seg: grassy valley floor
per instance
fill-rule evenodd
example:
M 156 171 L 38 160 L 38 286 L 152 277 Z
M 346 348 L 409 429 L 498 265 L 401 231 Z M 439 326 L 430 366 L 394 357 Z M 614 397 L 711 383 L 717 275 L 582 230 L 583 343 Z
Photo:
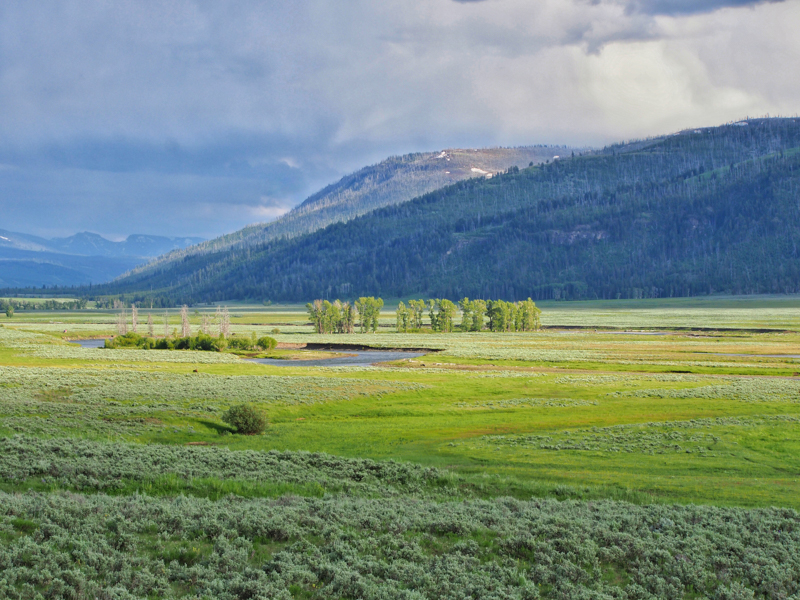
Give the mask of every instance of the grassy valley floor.
M 427 355 L 368 367 L 311 367 L 290 359 L 285 367 L 257 364 L 223 352 L 82 349 L 67 340 L 114 335 L 117 315 L 96 310 L 19 312 L 12 318 L 0 317 L 0 595 L 11 598 L 59 597 L 356 598 L 612 598 L 788 598 L 800 591 L 800 301 L 792 296 L 632 302 L 558 303 L 543 306 L 544 331 L 533 333 L 393 334 L 393 315 L 385 312 L 379 334 L 314 335 L 302 307 L 233 306 L 234 334 L 274 336 L 284 357 L 322 357 L 318 347 L 428 348 Z M 264 435 L 240 436 L 220 418 L 228 406 L 250 402 L 267 413 L 270 425 Z M 153 312 L 157 334 L 164 331 L 163 311 Z M 178 313 L 170 312 L 167 331 L 177 326 Z M 207 307 L 197 309 L 192 327 L 198 326 Z

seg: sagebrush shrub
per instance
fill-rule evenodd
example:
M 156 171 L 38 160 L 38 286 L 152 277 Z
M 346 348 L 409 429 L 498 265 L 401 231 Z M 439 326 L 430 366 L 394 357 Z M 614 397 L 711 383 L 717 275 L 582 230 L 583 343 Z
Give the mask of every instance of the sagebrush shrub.
M 265 431 L 267 423 L 266 416 L 264 412 L 248 404 L 241 404 L 229 408 L 222 416 L 223 421 L 235 427 L 238 433 L 248 435 L 260 434 Z

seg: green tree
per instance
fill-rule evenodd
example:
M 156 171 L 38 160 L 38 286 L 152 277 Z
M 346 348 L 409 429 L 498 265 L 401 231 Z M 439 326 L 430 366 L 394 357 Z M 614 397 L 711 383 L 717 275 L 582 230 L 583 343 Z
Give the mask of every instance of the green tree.
M 404 303 L 400 300 L 396 313 L 396 324 L 397 332 L 401 332 L 404 333 L 408 331 L 410 312 Z
M 458 303 L 462 313 L 462 319 L 460 327 L 463 331 L 480 331 L 483 329 L 485 313 L 487 309 L 485 300 L 470 300 L 466 297 Z
M 462 318 L 460 326 L 462 331 L 471 331 L 473 326 L 473 302 L 466 297 L 460 300 L 458 304 L 462 314 Z
M 323 333 L 333 333 L 335 326 L 334 309 L 333 305 L 328 300 L 323 301 L 322 318 L 322 325 Z
M 434 331 L 439 331 L 439 327 L 438 318 L 436 311 L 439 303 L 439 299 L 427 299 L 427 305 L 429 317 L 431 324 L 431 329 Z
M 377 332 L 380 311 L 384 304 L 382 298 L 366 297 L 361 297 L 355 303 L 356 309 L 359 315 L 360 321 L 360 329 L 361 333 L 365 333 L 370 330 Z
M 322 333 L 323 306 L 321 300 L 316 300 L 312 303 L 307 303 L 306 306 L 309 317 L 317 333 Z
M 472 301 L 472 326 L 471 331 L 481 331 L 484 326 L 484 319 L 487 309 L 486 301 L 479 299 Z
M 379 318 L 381 309 L 384 305 L 384 301 L 380 298 L 376 299 L 372 298 L 373 308 L 371 318 L 372 316 L 371 324 L 373 332 L 377 332 Z
M 454 318 L 459 308 L 451 301 L 447 299 L 442 299 L 438 301 L 438 311 L 437 320 L 439 331 L 446 332 L 453 332 L 453 324 Z
M 411 311 L 411 318 L 412 328 L 421 330 L 423 317 L 426 305 L 425 301 L 420 299 L 421 300 L 409 300 L 408 305 Z
M 344 328 L 344 332 L 351 334 L 354 332 L 355 316 L 355 307 L 348 302 L 345 302 L 342 309 L 343 320 Z
M 10 304 L 9 303 L 5 311 L 7 318 L 12 318 L 14 314 L 14 307 Z
M 535 304 L 531 298 L 528 298 L 527 300 L 520 302 L 521 322 L 521 328 L 517 328 L 523 331 L 538 331 L 541 327 L 540 320 L 541 310 Z
M 491 300 L 487 302 L 487 313 L 489 317 L 489 326 L 491 331 L 496 332 L 504 332 L 514 329 L 514 304 L 500 300 Z
M 342 312 L 343 305 L 340 300 L 336 299 L 330 306 L 330 311 L 331 331 L 335 333 L 344 333 L 344 322 Z

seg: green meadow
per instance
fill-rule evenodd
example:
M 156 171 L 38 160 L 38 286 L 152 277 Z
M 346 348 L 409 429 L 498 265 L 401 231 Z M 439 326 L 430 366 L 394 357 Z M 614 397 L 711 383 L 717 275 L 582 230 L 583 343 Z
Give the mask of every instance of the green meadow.
M 119 314 L 94 308 L 71 311 L 31 310 L 0 317 L 0 597 L 15 600 L 57 598 L 258 600 L 339 599 L 607 599 L 798 598 L 800 585 L 800 301 L 792 297 L 737 298 L 544 304 L 542 331 L 526 333 L 394 333 L 394 306 L 386 306 L 376 334 L 316 335 L 302 306 L 230 305 L 231 334 L 275 337 L 279 347 L 265 353 L 85 348 L 73 341 L 117 335 Z M 244 403 L 265 412 L 269 423 L 263 434 L 242 435 L 224 419 L 227 409 Z M 179 312 L 139 309 L 138 332 L 170 335 L 181 328 Z M 398 350 L 390 362 L 337 367 L 324 361 L 336 351 L 352 356 L 365 348 Z M 191 331 L 213 328 L 214 305 L 190 309 Z M 247 360 L 267 353 L 277 365 Z
M 117 316 L 111 311 L 31 311 L 0 319 L 0 434 L 164 445 L 225 447 L 235 450 L 280 450 L 322 452 L 343 457 L 407 462 L 447 470 L 457 489 L 482 496 L 612 498 L 644 503 L 694 503 L 733 506 L 800 506 L 800 300 L 791 296 L 714 299 L 543 304 L 543 331 L 532 333 L 394 334 L 392 312 L 385 312 L 379 334 L 314 335 L 302 307 L 242 305 L 230 307 L 235 335 L 273 335 L 281 345 L 274 355 L 289 366 L 259 365 L 229 354 L 80 348 L 68 340 L 114 335 Z M 303 349 L 306 344 L 367 346 L 373 348 L 426 349 L 426 355 L 365 367 L 304 366 L 301 359 L 327 356 Z M 229 405 L 250 402 L 266 412 L 270 423 L 264 435 L 240 436 L 220 419 Z M 190 313 L 195 328 L 214 307 L 200 307 Z M 163 331 L 164 311 L 153 311 L 156 333 Z M 169 311 L 169 328 L 178 325 L 177 311 Z M 141 309 L 139 326 L 142 331 L 149 311 Z

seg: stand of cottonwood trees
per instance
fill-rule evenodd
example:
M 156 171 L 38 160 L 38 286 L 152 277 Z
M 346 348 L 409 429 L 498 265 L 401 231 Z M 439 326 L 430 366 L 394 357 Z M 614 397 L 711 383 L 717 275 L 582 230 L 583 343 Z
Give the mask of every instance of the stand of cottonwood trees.
M 540 329 L 540 311 L 531 298 L 518 302 L 508 302 L 501 300 L 471 300 L 464 298 L 457 304 L 447 299 L 409 300 L 407 305 L 401 301 L 396 312 L 396 327 L 398 332 L 410 332 L 422 330 L 426 310 L 431 330 L 438 332 L 469 331 L 481 331 L 487 328 L 492 332 L 533 331 Z M 319 299 L 305 305 L 317 333 L 354 333 L 357 318 L 361 333 L 377 331 L 380 312 L 384 305 L 382 298 L 362 297 L 353 303 L 336 300 L 332 302 Z M 455 320 L 460 311 L 462 321 L 456 326 Z
M 431 330 L 441 332 L 453 332 L 455 327 L 454 320 L 460 309 L 461 321 L 457 328 L 463 331 L 482 331 L 486 325 L 489 330 L 495 332 L 518 331 L 534 331 L 540 329 L 540 317 L 541 311 L 530 298 L 519 302 L 509 302 L 501 300 L 470 300 L 465 297 L 456 304 L 446 299 L 409 300 L 407 307 L 401 300 L 396 311 L 396 325 L 398 333 L 422 329 L 423 325 L 422 321 L 424 312 L 427 307 Z M 484 321 L 488 317 L 488 324 Z
M 315 327 L 317 333 L 353 333 L 356 319 L 358 316 L 360 332 L 377 331 L 379 315 L 384 303 L 382 299 L 371 297 L 361 297 L 352 304 L 337 299 L 332 303 L 326 300 L 317 300 L 306 305 L 311 320 Z

